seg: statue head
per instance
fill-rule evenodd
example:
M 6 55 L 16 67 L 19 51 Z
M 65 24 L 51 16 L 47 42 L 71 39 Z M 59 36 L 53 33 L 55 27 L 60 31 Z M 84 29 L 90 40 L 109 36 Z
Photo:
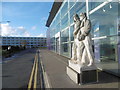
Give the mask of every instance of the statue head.
M 83 20 L 84 18 L 88 18 L 87 17 L 86 13 L 80 13 L 80 20 Z
M 75 23 L 77 20 L 80 20 L 79 16 L 77 15 L 79 14 L 75 14 L 73 17 Z

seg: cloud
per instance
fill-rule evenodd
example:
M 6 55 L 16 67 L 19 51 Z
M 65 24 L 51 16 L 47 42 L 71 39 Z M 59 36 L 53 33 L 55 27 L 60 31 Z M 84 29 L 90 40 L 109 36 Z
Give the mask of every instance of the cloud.
M 10 26 L 9 26 L 8 22 L 7 24 L 1 24 L 1 35 L 4 36 L 9 36 L 16 35 L 16 30 Z
M 30 33 L 28 32 L 24 32 L 24 35 L 23 36 L 27 37 L 31 37 Z
M 17 29 L 23 30 L 25 28 L 22 26 L 16 28 L 19 28 Z
M 34 30 L 38 27 L 34 26 L 30 29 Z
M 46 35 L 41 33 L 42 34 L 36 35 L 35 36 L 28 32 L 25 28 L 26 27 L 20 26 L 15 28 L 11 26 L 7 23 L 8 24 L 1 24 L 1 36 L 7 36 L 20 37 L 46 37 Z M 33 27 L 34 29 L 37 27 Z
M 7 23 L 8 24 L 1 24 L 1 36 L 14 36 L 23 37 L 27 37 L 31 36 L 29 32 L 22 26 L 15 28 L 14 28 Z
M 46 37 L 46 35 L 42 34 L 41 34 L 36 37 Z

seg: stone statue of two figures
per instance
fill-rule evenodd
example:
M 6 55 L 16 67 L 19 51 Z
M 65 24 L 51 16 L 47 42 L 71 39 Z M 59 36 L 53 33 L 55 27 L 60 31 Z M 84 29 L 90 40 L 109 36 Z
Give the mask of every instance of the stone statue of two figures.
M 72 56 L 71 61 L 75 63 L 76 64 L 80 64 L 82 66 L 92 66 L 94 63 L 94 57 L 92 49 L 91 39 L 90 34 L 91 27 L 91 23 L 89 19 L 87 19 L 86 13 L 80 13 L 80 19 L 78 15 L 79 14 L 75 14 L 73 18 L 74 20 L 74 31 L 73 33 L 74 37 L 74 41 L 72 47 Z

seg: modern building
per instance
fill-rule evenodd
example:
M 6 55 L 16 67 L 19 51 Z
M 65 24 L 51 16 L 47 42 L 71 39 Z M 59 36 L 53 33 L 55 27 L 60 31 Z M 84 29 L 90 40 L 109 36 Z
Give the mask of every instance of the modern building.
M 48 49 L 54 52 L 69 58 L 71 58 L 72 52 L 72 44 L 74 39 L 73 34 L 73 30 L 74 25 L 73 20 L 73 16 L 76 12 L 79 16 L 81 12 L 86 12 L 87 16 L 91 21 L 92 25 L 91 33 L 92 39 L 93 49 L 96 63 L 97 63 L 100 68 L 108 71 L 113 73 L 114 74 L 118 75 L 119 72 L 118 67 L 119 63 L 120 65 L 120 17 L 119 13 L 120 7 L 120 0 L 119 2 L 114 0 L 100 0 L 103 2 L 92 2 L 92 0 L 72 0 L 73 2 L 70 0 L 63 0 L 63 2 L 54 2 L 50 13 L 48 19 L 46 23 L 47 28 L 48 26 L 47 35 L 47 45 Z
M 20 46 L 18 47 L 23 46 L 25 46 L 27 48 L 39 48 L 46 47 L 46 38 L 44 37 L 2 37 L 2 46 Z

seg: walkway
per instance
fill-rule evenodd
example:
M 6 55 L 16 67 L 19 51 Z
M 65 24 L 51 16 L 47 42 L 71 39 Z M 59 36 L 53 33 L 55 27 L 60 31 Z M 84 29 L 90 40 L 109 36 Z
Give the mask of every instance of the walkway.
M 81 85 L 81 86 L 76 84 L 67 76 L 66 71 L 66 67 L 68 64 L 68 58 L 62 57 L 64 56 L 57 55 L 57 54 L 47 50 L 41 50 L 40 53 L 42 62 L 44 66 L 45 71 L 47 74 L 48 81 L 50 85 L 51 88 L 118 88 L 119 84 L 118 83 L 119 78 L 113 75 L 103 72 L 99 72 L 99 83 L 91 84 Z

